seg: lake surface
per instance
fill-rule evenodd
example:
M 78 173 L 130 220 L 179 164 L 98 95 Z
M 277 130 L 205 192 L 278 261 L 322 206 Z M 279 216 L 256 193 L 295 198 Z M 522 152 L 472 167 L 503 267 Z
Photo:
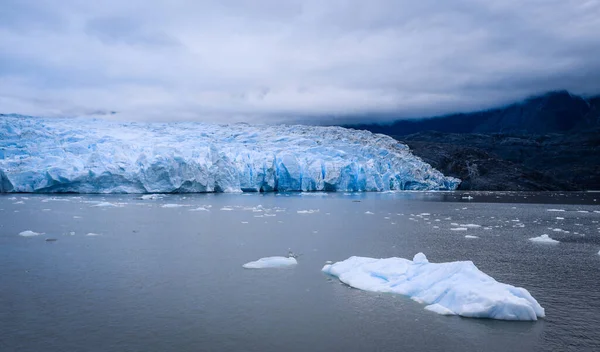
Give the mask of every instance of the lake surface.
M 0 195 L 0 351 L 466 351 L 600 351 L 600 333 L 600 193 L 510 193 L 411 192 L 376 194 L 236 194 L 168 195 L 156 200 L 142 200 L 136 195 L 99 196 Z M 401 296 L 360 291 L 320 272 L 326 260 L 339 261 L 354 255 L 377 257 L 396 256 L 411 259 L 418 252 L 424 252 L 431 262 L 472 260 L 479 268 L 499 281 L 526 288 L 546 310 L 547 317 L 536 322 L 511 322 L 443 316 L 424 310 L 423 305 Z M 287 254 L 289 248 L 301 255 L 295 268 L 248 270 L 241 265 L 262 257 Z M 545 234 L 562 242 L 556 245 L 538 244 L 527 239 Z M 477 224 L 483 227 L 454 232 L 456 224 Z M 18 233 L 29 230 L 45 234 L 25 238 Z M 466 234 L 480 237 L 466 240 Z

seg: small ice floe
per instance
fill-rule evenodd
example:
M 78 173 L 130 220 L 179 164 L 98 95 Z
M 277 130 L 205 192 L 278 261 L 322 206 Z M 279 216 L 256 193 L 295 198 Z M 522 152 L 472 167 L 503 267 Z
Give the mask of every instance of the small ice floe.
M 456 228 L 452 228 L 449 230 L 456 231 L 465 231 L 469 230 L 465 227 L 458 227 Z
M 458 226 L 462 227 L 471 228 L 480 228 L 481 226 L 482 225 L 474 224 L 461 224 Z
M 100 234 L 94 233 L 90 233 L 92 232 L 88 233 L 87 232 L 86 236 L 100 236 Z
M 45 233 L 39 233 L 34 231 L 28 230 L 18 233 L 20 234 L 18 235 L 25 237 L 29 237 L 42 235 Z
M 74 219 L 80 219 L 83 217 L 79 216 L 73 216 Z
M 113 203 L 107 202 L 100 202 L 96 204 L 91 207 L 119 207 L 119 205 Z
M 373 215 L 374 213 L 370 211 L 366 211 L 365 214 L 369 215 Z
M 243 265 L 243 268 L 250 269 L 274 268 L 291 266 L 298 264 L 296 258 L 292 257 L 275 256 L 273 257 L 268 257 L 262 258 L 256 261 L 250 262 Z
M 545 311 L 526 289 L 516 287 L 496 281 L 495 279 L 479 270 L 471 261 L 464 261 L 441 263 L 430 263 L 423 253 L 419 253 L 411 260 L 396 257 L 380 259 L 354 256 L 342 261 L 325 265 L 321 271 L 337 278 L 344 284 L 364 291 L 392 293 L 407 296 L 417 302 L 427 304 L 426 309 L 443 315 L 459 315 L 465 317 L 533 321 L 545 316 Z
M 298 210 L 297 213 L 300 214 L 311 214 L 318 213 L 319 211 L 319 209 L 310 209 L 306 210 Z
M 556 220 L 563 220 L 566 218 L 562 217 L 556 217 Z
M 463 196 L 462 199 L 470 200 L 475 199 L 471 196 Z
M 566 210 L 564 209 L 545 209 L 549 212 L 563 212 Z
M 529 240 L 533 242 L 540 243 L 555 244 L 560 242 L 551 238 L 546 234 L 543 234 L 542 236 L 530 238 Z
M 476 239 L 480 238 L 478 236 L 470 235 L 465 235 L 464 237 L 468 239 Z
M 232 207 L 228 206 L 225 206 L 219 209 L 222 211 L 233 211 L 234 209 Z
M 246 221 L 241 221 L 242 224 L 247 224 L 250 222 Z
M 433 226 L 434 229 L 439 229 L 439 226 Z
M 589 213 L 589 211 L 585 210 L 579 210 L 576 212 L 581 213 Z
M 175 208 L 184 207 L 184 205 L 178 204 L 174 204 L 170 203 L 172 204 L 165 204 L 160 207 L 163 208 Z
M 145 194 L 147 195 L 143 195 L 138 199 L 145 200 L 153 200 L 160 199 L 164 197 L 164 195 L 160 194 Z
M 24 202 L 22 201 L 18 201 L 16 202 L 12 203 L 14 204 L 24 204 Z
M 190 211 L 206 211 L 206 212 L 210 211 L 210 210 L 204 207 L 200 207 L 192 209 L 188 210 Z

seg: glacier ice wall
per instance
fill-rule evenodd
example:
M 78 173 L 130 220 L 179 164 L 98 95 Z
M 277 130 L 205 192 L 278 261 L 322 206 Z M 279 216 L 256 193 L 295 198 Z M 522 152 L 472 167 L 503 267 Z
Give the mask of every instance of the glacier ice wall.
M 153 192 L 319 191 L 451 190 L 455 189 L 461 180 L 445 176 L 412 154 L 406 146 L 387 136 L 337 127 L 229 124 L 218 125 L 198 123 L 124 123 L 95 119 L 47 119 L 14 115 L 0 115 L 0 192 L 144 193 Z

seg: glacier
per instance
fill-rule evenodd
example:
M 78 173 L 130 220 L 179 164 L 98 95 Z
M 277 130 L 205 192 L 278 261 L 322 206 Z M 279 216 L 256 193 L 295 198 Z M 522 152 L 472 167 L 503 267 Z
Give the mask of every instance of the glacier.
M 325 265 L 321 271 L 336 277 L 342 282 L 352 287 L 366 291 L 394 293 L 407 296 L 418 302 L 427 304 L 426 309 L 444 315 L 459 315 L 465 317 L 513 320 L 534 321 L 545 316 L 545 311 L 527 290 L 499 282 L 481 271 L 470 261 L 439 263 L 430 263 L 423 253 L 417 253 L 412 260 L 396 257 L 381 259 L 354 256 L 340 262 Z
M 67 118 L 42 118 L 18 115 L 0 115 L 0 192 L 79 193 L 174 193 L 197 192 L 340 191 L 437 190 L 455 190 L 460 179 L 445 176 L 411 153 L 408 147 L 388 136 L 338 127 L 287 125 L 213 124 L 189 122 L 161 123 L 117 122 L 99 119 Z

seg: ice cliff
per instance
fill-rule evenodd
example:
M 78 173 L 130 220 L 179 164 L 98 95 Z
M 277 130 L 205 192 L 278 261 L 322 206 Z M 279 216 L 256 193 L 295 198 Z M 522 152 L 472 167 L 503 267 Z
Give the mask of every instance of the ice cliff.
M 399 190 L 454 190 L 460 181 L 454 178 L 445 176 L 420 159 L 412 155 L 407 146 L 387 136 L 337 127 L 229 124 L 217 125 L 198 123 L 124 123 L 93 119 L 47 119 L 14 115 L 0 115 L 0 192 L 56 192 L 101 193 L 286 191 L 376 191 Z

